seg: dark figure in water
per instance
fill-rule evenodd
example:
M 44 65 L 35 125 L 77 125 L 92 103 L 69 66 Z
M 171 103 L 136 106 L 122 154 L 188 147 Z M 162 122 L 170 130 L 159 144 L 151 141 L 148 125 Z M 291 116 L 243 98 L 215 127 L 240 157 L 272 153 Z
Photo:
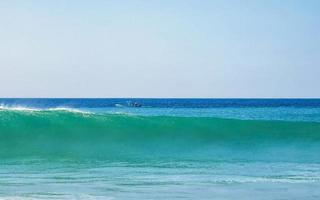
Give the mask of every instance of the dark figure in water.
M 135 102 L 131 105 L 134 107 L 141 107 L 141 104 L 140 104 L 136 102 Z
M 142 105 L 137 102 L 127 102 L 128 106 L 131 107 L 141 107 Z

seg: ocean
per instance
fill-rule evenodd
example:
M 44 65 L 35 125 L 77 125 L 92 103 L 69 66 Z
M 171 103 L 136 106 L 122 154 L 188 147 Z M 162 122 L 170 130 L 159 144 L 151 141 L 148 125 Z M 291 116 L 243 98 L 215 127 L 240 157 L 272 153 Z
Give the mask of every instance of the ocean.
M 0 199 L 182 199 L 218 199 L 231 200 L 238 199 L 251 200 L 296 199 L 313 200 L 320 199 L 320 99 L 138 99 L 0 99 Z

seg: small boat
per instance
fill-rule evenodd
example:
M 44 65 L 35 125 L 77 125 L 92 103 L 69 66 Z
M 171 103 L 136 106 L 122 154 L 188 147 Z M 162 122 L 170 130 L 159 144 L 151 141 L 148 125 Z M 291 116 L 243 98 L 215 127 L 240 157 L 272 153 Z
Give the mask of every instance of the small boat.
M 136 102 L 134 102 L 133 105 L 133 107 L 141 107 L 142 105 Z
M 141 107 L 142 105 L 140 103 L 136 102 L 127 102 L 128 106 L 131 107 Z

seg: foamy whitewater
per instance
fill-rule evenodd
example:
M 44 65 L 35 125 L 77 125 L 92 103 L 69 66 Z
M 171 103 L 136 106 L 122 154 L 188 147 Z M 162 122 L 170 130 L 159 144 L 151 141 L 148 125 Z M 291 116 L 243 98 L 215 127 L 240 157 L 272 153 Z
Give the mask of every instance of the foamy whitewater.
M 0 199 L 231 199 L 320 199 L 320 99 L 314 99 L 0 99 Z

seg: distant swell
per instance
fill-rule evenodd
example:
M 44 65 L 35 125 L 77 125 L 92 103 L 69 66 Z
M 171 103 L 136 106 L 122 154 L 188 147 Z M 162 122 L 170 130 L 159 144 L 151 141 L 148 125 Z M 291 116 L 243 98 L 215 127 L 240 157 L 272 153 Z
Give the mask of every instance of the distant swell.
M 139 116 L 119 114 L 99 114 L 80 112 L 74 110 L 64 109 L 35 110 L 29 109 L 15 109 L 1 108 L 0 113 L 0 159 L 28 158 L 61 159 L 113 159 L 118 160 L 161 159 L 178 160 L 189 159 L 221 161 L 235 160 L 258 161 L 320 162 L 320 123 L 302 122 L 267 121 L 254 121 L 208 118 L 153 116 Z

